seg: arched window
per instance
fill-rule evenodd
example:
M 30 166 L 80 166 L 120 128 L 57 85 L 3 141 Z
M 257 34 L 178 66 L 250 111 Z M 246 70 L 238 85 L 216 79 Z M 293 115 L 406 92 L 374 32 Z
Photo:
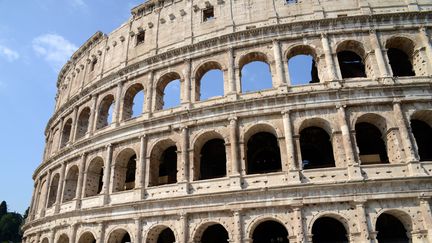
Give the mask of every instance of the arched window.
M 58 243 L 69 243 L 69 239 L 67 235 L 66 234 L 62 234 L 59 238 L 57 242 Z
M 172 184 L 177 182 L 177 148 L 173 141 L 167 140 L 160 143 L 154 147 L 151 154 L 150 169 L 150 177 L 149 186 L 155 186 L 159 185 Z
M 247 142 L 247 174 L 251 174 L 266 173 L 272 172 L 281 171 L 281 161 L 279 145 L 276 137 L 272 133 L 266 132 L 258 132 L 249 138 Z
M 288 67 L 291 84 L 293 86 L 297 85 L 301 85 L 313 83 L 318 83 L 320 82 L 318 74 L 318 70 L 316 60 L 316 55 L 314 50 L 308 46 L 303 45 L 294 47 L 290 50 L 287 57 L 288 61 Z
M 382 213 L 378 218 L 376 224 L 376 230 L 378 233 L 377 238 L 379 243 L 409 243 L 410 241 L 407 236 L 407 231 L 406 229 L 399 219 L 387 213 Z
M 49 243 L 49 242 L 48 238 L 45 238 L 40 242 L 45 243 Z M 37 242 L 36 241 L 36 243 L 37 243 Z
M 323 217 L 316 220 L 313 225 L 312 230 L 312 236 L 313 234 L 312 243 L 325 243 L 329 242 L 336 243 L 348 243 L 347 232 L 343 224 L 339 221 L 333 218 L 329 217 Z
M 66 202 L 71 200 L 75 198 L 76 196 L 76 191 L 77 187 L 78 177 L 79 170 L 77 166 L 72 166 L 69 170 L 66 176 L 65 184 L 63 194 L 63 202 Z
M 337 47 L 337 55 L 340 69 L 341 73 L 343 79 L 347 78 L 366 77 L 365 62 L 364 58 L 366 57 L 365 51 L 363 46 L 360 42 L 352 40 L 347 40 L 340 43 Z
M 162 76 L 159 80 L 156 89 L 156 110 L 160 110 L 165 109 L 172 108 L 180 105 L 181 99 L 180 101 L 181 95 L 180 97 L 181 91 L 181 78 L 179 74 L 174 72 L 172 72 Z
M 157 243 L 174 243 L 175 241 L 175 236 L 173 232 L 170 228 L 165 228 L 159 235 L 157 241 Z
M 131 243 L 131 238 L 129 234 L 126 230 L 122 229 L 117 229 L 110 234 L 109 238 L 108 243 Z
M 136 162 L 136 156 L 135 152 L 131 149 L 126 149 L 120 153 L 117 158 L 114 169 L 113 188 L 113 192 L 128 190 L 135 188 L 135 184 Z
M 76 139 L 79 139 L 85 136 L 89 129 L 90 107 L 85 107 L 80 113 L 79 117 L 78 115 L 77 126 L 76 135 Z
M 137 83 L 128 88 L 128 89 L 125 93 L 124 99 L 123 102 L 123 107 L 122 120 L 126 120 L 130 118 L 134 118 L 137 117 L 141 115 L 143 110 L 144 96 L 144 92 L 142 84 Z
M 271 89 L 273 87 L 272 82 L 272 76 L 269 63 L 265 54 L 257 52 L 253 52 L 246 55 L 241 58 L 239 64 L 240 75 L 241 85 L 241 91 L 244 93 L 249 92 L 253 92 L 267 89 Z
M 312 126 L 302 130 L 300 133 L 300 143 L 301 149 L 302 163 L 303 169 L 308 169 L 328 167 L 335 167 L 335 163 L 332 146 L 329 134 L 323 129 L 319 127 Z
M 114 96 L 110 95 L 106 95 L 100 103 L 99 106 L 98 117 L 97 122 L 96 129 L 100 129 L 105 127 L 109 125 L 112 121 L 112 117 L 114 106 Z
M 276 221 L 269 220 L 261 223 L 254 229 L 252 239 L 253 237 L 253 242 L 270 243 L 289 243 L 288 236 L 288 232 L 284 226 Z
M 223 139 L 212 139 L 206 142 L 201 149 L 200 158 L 200 179 L 209 179 L 222 177 L 226 176 L 226 159 L 225 144 Z
M 403 37 L 393 37 L 386 42 L 387 54 L 391 68 L 392 68 L 393 76 L 397 77 L 408 76 L 416 76 L 413 67 L 413 61 L 414 43 L 410 39 Z
M 36 216 L 40 216 L 42 211 L 45 207 L 46 203 L 46 196 L 44 196 L 48 193 L 47 190 L 46 183 L 47 183 L 45 179 L 41 184 L 40 188 L 41 188 L 38 194 L 38 201 L 36 210 L 37 214 Z
M 96 240 L 94 236 L 91 232 L 87 232 L 83 234 L 82 234 L 79 239 L 78 243 L 96 243 Z
M 420 161 L 432 161 L 432 127 L 427 123 L 423 121 L 416 119 L 412 119 L 411 122 L 411 126 L 412 132 L 416 141 L 418 152 L 420 159 Z
M 365 122 L 360 122 L 355 125 L 356 135 L 356 140 L 358 148 L 359 148 L 361 164 L 366 164 L 387 163 L 389 162 L 385 143 L 382 137 L 381 131 L 375 126 L 369 123 Z
M 72 119 L 68 119 L 65 123 L 63 127 L 61 142 L 61 146 L 59 147 L 64 147 L 69 142 L 71 133 L 72 125 Z
M 89 197 L 98 195 L 102 190 L 103 184 L 103 177 L 104 169 L 103 171 L 104 163 L 102 159 L 103 158 L 97 157 L 91 161 L 88 167 L 86 178 L 85 191 L 85 197 Z
M 60 177 L 58 173 L 54 175 L 51 181 L 49 192 L 48 202 L 47 207 L 49 208 L 53 206 L 56 201 L 58 187 L 59 185 L 59 181 Z
M 229 240 L 229 236 L 227 231 L 222 225 L 218 224 L 215 224 L 210 226 L 205 229 L 201 238 L 200 242 L 211 243 L 215 243 L 228 242 Z
M 224 76 L 221 65 L 216 62 L 207 62 L 199 67 L 196 72 L 195 77 L 195 93 L 196 91 L 195 98 L 196 101 L 210 99 L 208 98 L 219 96 L 224 96 Z

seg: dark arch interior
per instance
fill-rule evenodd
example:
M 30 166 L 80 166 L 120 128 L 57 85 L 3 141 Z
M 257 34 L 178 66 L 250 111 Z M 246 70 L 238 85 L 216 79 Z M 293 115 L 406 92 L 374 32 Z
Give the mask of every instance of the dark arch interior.
M 160 234 L 158 238 L 157 243 L 173 243 L 175 242 L 175 238 L 174 234 L 172 230 L 168 228 L 165 228 Z
M 354 52 L 350 51 L 341 51 L 337 53 L 337 55 L 338 59 L 341 73 L 342 74 L 342 78 L 366 77 L 365 68 L 365 66 L 361 57 Z
M 205 230 L 203 234 L 200 242 L 207 243 L 223 243 L 228 242 L 229 238 L 228 232 L 226 230 L 223 226 L 219 224 L 215 224 L 215 225 L 210 226 Z
M 409 243 L 409 240 L 406 233 L 407 233 L 405 228 L 403 224 L 395 217 L 389 214 L 383 213 L 385 214 L 382 214 L 378 217 L 376 225 L 376 229 L 378 232 L 377 238 L 379 243 Z
M 415 119 L 411 120 L 411 128 L 417 144 L 418 152 L 420 159 L 420 161 L 431 161 L 432 159 L 432 127 L 428 125 L 428 124 L 424 122 L 419 120 Z
M 408 76 L 415 76 L 415 72 L 413 71 L 413 67 L 411 61 L 409 57 L 406 53 L 399 49 L 395 48 L 388 48 L 387 53 L 389 60 L 391 68 L 392 68 L 393 76 L 397 77 Z
M 256 243 L 287 243 L 289 242 L 288 237 L 288 232 L 284 226 L 277 222 L 273 221 L 265 221 L 257 226 L 254 231 L 253 234 L 253 242 Z
M 66 123 L 63 128 L 61 144 L 61 147 L 63 147 L 69 142 L 71 133 L 72 125 L 72 121 L 70 118 Z
M 121 241 L 121 243 L 130 243 L 131 241 L 131 240 L 130 236 L 127 232 L 123 237 Z
M 125 183 L 125 190 L 129 190 L 135 188 L 135 182 L 136 164 L 136 155 L 132 155 L 128 161 L 127 165 Z
M 88 108 L 86 108 L 82 110 L 79 116 L 78 121 L 76 133 L 76 139 L 82 138 L 87 132 L 88 131 L 90 114 L 90 109 Z
M 280 151 L 277 139 L 273 134 L 266 132 L 259 132 L 250 137 L 247 143 L 247 173 L 249 174 L 266 173 L 280 171 L 281 169 L 281 162 Z
M 201 155 L 200 160 L 200 179 L 209 179 L 222 177 L 226 176 L 226 156 L 225 149 L 224 140 L 220 139 L 213 139 L 206 142 L 202 148 L 200 155 Z
M 302 130 L 300 134 L 300 143 L 301 149 L 302 163 L 303 169 L 307 169 L 329 167 L 334 167 L 335 164 L 332 145 L 330 141 L 330 137 L 324 129 L 317 127 L 309 127 Z
M 103 183 L 103 160 L 100 159 L 92 161 L 87 171 L 86 181 L 85 188 L 85 197 L 87 197 L 94 196 L 98 194 L 102 191 Z
M 313 243 L 348 243 L 347 234 L 346 230 L 343 224 L 339 221 L 335 219 L 328 217 L 324 217 L 316 220 L 312 228 L 313 240 L 312 238 Z
M 360 159 L 362 164 L 388 163 L 388 158 L 385 144 L 382 138 L 382 135 L 379 129 L 373 125 L 365 122 L 360 122 L 355 125 L 356 135 L 356 140 L 360 153 Z
M 176 146 L 172 146 L 168 148 L 162 153 L 162 155 L 160 160 L 159 171 L 159 185 L 170 184 L 178 182 L 176 178 L 177 174 L 177 148 Z

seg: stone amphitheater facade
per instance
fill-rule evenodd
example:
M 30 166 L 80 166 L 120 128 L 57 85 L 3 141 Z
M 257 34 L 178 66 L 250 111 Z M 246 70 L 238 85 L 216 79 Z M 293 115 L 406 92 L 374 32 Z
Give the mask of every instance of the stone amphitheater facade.
M 277 242 L 432 242 L 431 198 L 432 194 L 432 43 L 432 1 L 425 0 L 151 0 L 132 9 L 132 18 L 108 35 L 98 32 L 76 51 L 59 74 L 55 111 L 46 128 L 46 147 L 42 162 L 32 175 L 35 182 L 29 216 L 23 228 L 25 243 L 43 243 L 144 242 L 148 243 Z M 245 66 L 256 60 L 270 66 L 272 88 L 253 92 L 242 92 L 242 71 Z M 311 83 L 294 85 L 287 61 L 299 55 L 312 56 L 315 74 Z M 201 101 L 201 80 L 208 71 L 216 69 L 223 73 L 223 95 Z M 172 80 L 180 80 L 180 105 L 164 110 L 164 90 Z M 135 95 L 144 92 L 142 114 L 132 117 Z M 107 120 L 112 106 L 112 121 Z

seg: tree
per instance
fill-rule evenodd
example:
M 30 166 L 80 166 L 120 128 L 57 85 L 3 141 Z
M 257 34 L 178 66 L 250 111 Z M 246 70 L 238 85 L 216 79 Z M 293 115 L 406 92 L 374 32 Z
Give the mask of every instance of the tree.
M 21 236 L 20 227 L 22 223 L 23 219 L 21 215 L 17 213 L 6 213 L 0 220 L 0 242 L 6 241 L 19 242 L 21 241 Z
M 2 201 L 0 205 L 0 220 L 7 212 L 7 203 L 4 201 Z

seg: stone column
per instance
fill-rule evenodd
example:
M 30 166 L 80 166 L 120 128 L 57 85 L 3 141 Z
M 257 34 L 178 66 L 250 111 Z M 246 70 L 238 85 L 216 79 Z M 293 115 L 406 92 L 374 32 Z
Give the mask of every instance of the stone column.
M 237 132 L 238 128 L 238 124 L 237 117 L 231 117 L 230 119 L 229 117 L 230 127 L 230 136 L 231 156 L 231 174 L 235 176 L 236 175 L 240 175 L 240 169 L 238 157 L 238 134 Z
M 432 199 L 429 197 L 420 197 L 420 205 L 419 205 L 422 217 L 423 217 L 423 226 L 425 230 L 427 230 L 427 238 L 429 241 L 427 242 L 432 242 L 432 218 L 430 200 Z
M 242 241 L 243 230 L 242 225 L 243 225 L 241 211 L 237 210 L 233 211 L 234 229 L 233 239 L 230 239 L 230 242 L 239 243 L 243 242 Z
M 63 128 L 64 118 L 62 117 L 60 121 L 59 132 L 59 138 L 57 142 L 58 142 L 58 144 L 54 146 L 56 146 L 56 151 L 58 151 L 62 148 L 61 147 L 63 136 Z
M 187 213 L 183 212 L 182 212 L 179 214 L 180 218 L 180 222 L 179 220 L 181 230 L 181 234 L 182 233 L 178 242 L 179 243 L 187 243 L 189 239 L 188 240 L 189 232 L 188 215 Z
M 50 188 L 52 172 L 50 169 L 48 172 L 46 184 L 46 195 L 40 195 L 41 197 L 43 196 L 44 198 L 44 205 L 42 205 L 42 207 L 40 217 L 46 216 L 45 215 L 45 211 L 48 206 L 49 196 L 50 192 Z M 40 192 L 41 193 L 42 191 L 42 187 Z
M 87 155 L 88 154 L 85 153 L 81 154 L 81 158 L 79 172 L 77 186 L 76 195 L 75 197 L 77 201 L 76 205 L 76 209 L 79 209 L 81 206 L 81 201 L 83 193 L 83 187 L 84 175 L 86 167 L 86 163 Z
M 139 172 L 138 173 L 137 182 L 138 180 L 138 188 L 142 189 L 141 190 L 141 199 L 143 199 L 145 194 L 145 190 L 144 189 L 145 185 L 146 165 L 145 161 L 146 157 L 147 143 L 147 137 L 144 133 L 144 135 L 140 136 L 140 151 L 138 163 L 137 167 Z
M 99 222 L 98 225 L 100 234 L 99 235 L 99 240 L 95 242 L 100 243 L 105 243 L 105 224 L 103 222 Z
M 337 106 L 339 124 L 341 128 L 343 146 L 345 154 L 346 164 L 348 171 L 349 178 L 355 180 L 361 180 L 363 179 L 359 165 L 355 158 L 353 147 L 353 143 L 352 143 L 350 131 L 346 116 L 345 106 Z
M 92 135 L 96 128 L 96 124 L 97 110 L 97 105 L 98 95 L 96 94 L 97 95 L 92 95 L 91 99 L 92 105 L 91 111 L 89 119 L 89 125 L 87 133 L 88 135 Z
M 50 243 L 54 243 L 56 230 L 55 229 L 54 227 L 52 230 L 51 228 L 51 232 L 49 240 Z
M 113 114 L 114 122 L 115 126 L 118 126 L 121 120 L 121 99 L 123 84 L 123 82 L 122 81 L 117 84 L 115 101 Z
M 286 78 L 284 73 L 283 62 L 281 52 L 280 42 L 277 40 L 273 40 L 273 47 L 276 70 L 276 78 L 273 83 L 274 83 L 274 88 L 277 88 L 281 86 L 286 86 L 287 83 Z
M 69 143 L 74 143 L 76 139 L 76 133 L 78 125 L 77 116 L 78 118 L 78 107 L 75 107 L 73 113 L 73 122 L 71 130 L 70 138 Z
M 189 105 L 191 102 L 191 59 L 186 59 L 184 62 L 185 67 L 183 70 L 184 79 L 182 83 L 183 84 L 181 88 L 182 95 L 181 96 L 181 103 L 184 104 Z M 195 86 L 196 88 L 196 83 Z
M 62 163 L 61 168 L 59 183 L 56 197 L 55 208 L 55 213 L 58 213 L 60 210 L 60 206 L 63 200 L 64 182 L 65 178 L 66 162 Z
M 298 183 L 300 182 L 299 171 L 298 166 L 295 159 L 295 150 L 293 140 L 292 126 L 290 116 L 290 110 L 284 110 L 286 111 L 282 111 L 283 121 L 284 130 L 285 142 L 287 156 L 286 161 L 287 164 L 285 165 L 284 166 L 288 173 L 289 178 L 288 179 L 288 183 Z
M 420 35 L 422 43 L 425 48 L 425 53 L 427 58 L 426 62 L 427 68 L 429 71 L 428 75 L 432 75 L 431 71 L 432 67 L 432 45 L 430 41 L 430 38 L 427 31 L 426 27 L 421 27 L 419 31 L 420 31 Z
M 108 204 L 109 203 L 108 201 L 110 192 L 110 188 L 112 188 L 111 184 L 110 186 L 111 173 L 111 169 L 112 151 L 112 144 L 108 144 L 106 147 L 106 156 L 104 168 L 103 181 L 103 186 L 102 191 L 104 195 L 104 205 Z
M 294 222 L 295 222 L 294 229 L 294 233 L 297 239 L 296 243 L 297 242 L 299 243 L 302 242 L 307 242 L 305 236 L 304 230 L 303 219 L 302 204 L 298 204 L 293 206 Z
M 152 107 L 155 107 L 153 106 L 152 105 L 153 99 L 153 94 L 156 93 L 153 89 L 154 76 L 154 72 L 152 71 L 150 71 L 148 77 L 148 84 L 145 95 L 145 100 L 146 100 L 145 104 L 144 113 L 150 114 L 148 115 L 151 116 L 152 111 Z
M 376 32 L 375 29 L 371 29 L 370 32 L 370 39 L 371 45 L 374 50 L 374 52 L 378 66 L 380 72 L 379 76 L 384 77 L 390 77 L 391 75 L 389 71 L 389 68 L 383 55 L 382 48 Z
M 368 243 L 366 242 L 370 243 L 371 242 L 370 238 L 370 234 L 371 228 L 367 215 L 364 204 L 367 202 L 365 201 L 355 201 L 357 217 L 357 229 L 360 234 L 359 235 L 358 239 L 361 240 L 358 242 Z
M 324 52 L 325 56 L 326 65 L 327 65 L 328 78 L 330 81 L 337 80 L 338 78 L 336 74 L 335 65 L 334 61 L 332 57 L 332 53 L 328 38 L 327 34 L 325 33 L 324 32 L 321 36 L 321 39 Z
M 133 242 L 137 242 L 138 243 L 142 242 L 142 232 L 141 227 L 142 229 L 142 223 L 140 219 L 138 218 L 136 218 L 134 219 L 136 230 L 135 238 Z
M 70 243 L 75 243 L 77 241 L 76 238 L 78 228 L 78 224 L 73 224 L 71 228 L 72 232 L 71 233 L 70 239 Z
M 177 173 L 178 182 L 187 182 L 188 174 L 188 169 L 187 169 L 189 164 L 188 155 L 188 145 L 189 137 L 188 128 L 188 126 L 181 127 L 181 163 L 178 164 L 178 175 Z
M 228 73 L 229 93 L 227 94 L 236 95 L 237 93 L 237 88 L 236 69 L 235 63 L 234 50 L 231 48 L 229 48 L 228 51 Z
M 37 202 L 35 202 L 39 185 L 40 181 L 39 178 L 36 182 L 35 180 L 34 189 L 32 193 L 32 196 L 29 210 L 28 215 L 26 221 L 29 222 L 33 219 L 34 210 L 35 204 Z

